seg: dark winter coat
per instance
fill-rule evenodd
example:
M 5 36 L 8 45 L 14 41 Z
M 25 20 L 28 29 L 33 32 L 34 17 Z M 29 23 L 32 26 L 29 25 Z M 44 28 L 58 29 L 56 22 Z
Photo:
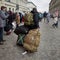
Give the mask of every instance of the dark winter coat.
M 39 13 L 37 12 L 32 11 L 33 15 L 34 23 L 34 27 L 37 28 L 39 27 Z

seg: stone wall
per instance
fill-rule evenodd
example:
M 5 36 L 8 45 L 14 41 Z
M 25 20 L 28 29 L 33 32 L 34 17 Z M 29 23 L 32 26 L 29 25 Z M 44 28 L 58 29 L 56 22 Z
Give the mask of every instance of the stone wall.
M 59 15 L 60 13 L 60 0 L 51 0 L 50 4 L 49 5 L 49 10 L 52 15 L 55 11 L 56 10 L 58 10 L 59 11 Z
M 16 4 L 20 5 L 19 6 L 19 11 L 29 11 L 29 9 L 30 8 L 26 7 L 26 3 L 29 1 L 25 0 L 10 0 L 10 2 L 8 2 L 5 0 L 1 0 L 0 2 L 0 6 L 2 6 L 2 5 L 7 7 L 7 9 L 8 11 L 10 7 L 13 12 L 13 9 L 15 13 L 16 9 Z

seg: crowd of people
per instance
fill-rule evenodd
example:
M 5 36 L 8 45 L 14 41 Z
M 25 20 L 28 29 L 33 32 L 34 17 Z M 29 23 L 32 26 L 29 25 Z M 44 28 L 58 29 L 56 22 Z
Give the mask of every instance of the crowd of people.
M 55 28 L 55 27 L 58 28 L 58 26 L 59 14 L 58 10 L 56 8 L 55 12 L 52 13 L 52 15 L 49 11 L 47 14 L 46 10 L 43 14 L 44 22 L 50 23 L 49 22 L 51 19 L 52 17 L 53 22 L 52 27 Z
M 2 45 L 5 40 L 3 40 L 3 33 L 5 30 L 6 34 L 10 34 L 13 29 L 13 27 L 12 22 L 17 21 L 16 22 L 17 27 L 19 23 L 20 24 L 21 21 L 22 23 L 22 17 L 23 17 L 22 13 L 19 14 L 15 12 L 15 13 L 11 11 L 11 10 L 10 8 L 8 12 L 7 9 L 5 6 L 1 6 L 0 13 L 0 45 Z M 17 22 L 18 19 L 20 21 Z M 21 19 L 20 17 L 21 15 Z
M 15 12 L 15 13 L 11 11 L 11 9 L 10 8 L 8 12 L 5 6 L 1 6 L 1 10 L 0 10 L 0 45 L 2 45 L 5 40 L 3 40 L 3 31 L 5 31 L 7 35 L 11 33 L 11 31 L 13 31 L 13 24 L 12 24 L 14 21 L 16 21 L 16 27 L 19 27 L 21 22 L 21 23 L 26 21 L 24 21 L 24 17 L 26 13 L 25 14 L 19 13 L 19 12 Z M 44 18 L 44 23 L 46 19 L 48 24 L 51 17 L 51 14 L 49 12 L 47 13 L 45 11 L 42 16 L 40 15 L 41 17 L 39 18 L 39 14 L 36 8 L 33 8 L 33 10 L 30 13 L 32 13 L 33 14 L 33 21 L 34 21 L 34 25 L 31 24 L 31 25 L 28 26 L 28 28 L 31 28 L 32 29 L 33 26 L 33 29 L 39 28 L 39 19 L 41 19 L 40 21 L 42 20 L 42 18 Z M 54 20 L 54 22 L 53 25 L 52 25 L 53 27 L 58 27 L 58 15 L 60 15 L 58 14 L 58 10 L 55 11 L 53 15 L 53 20 Z M 41 17 L 43 17 L 41 18 Z M 26 26 L 26 25 L 25 26 Z
M 5 31 L 7 35 L 11 33 L 12 30 L 13 32 L 13 26 L 12 24 L 15 20 L 16 22 L 16 27 L 18 27 L 22 21 L 23 23 L 24 21 L 24 15 L 22 13 L 16 12 L 15 13 L 11 11 L 11 10 L 10 8 L 8 12 L 5 6 L 1 6 L 0 15 L 0 45 L 3 45 L 4 41 L 5 41 L 7 40 L 3 40 L 3 32 Z M 30 12 L 33 14 L 34 23 L 33 27 L 35 28 L 39 28 L 39 20 L 38 13 L 36 8 L 32 8 L 34 9 Z M 29 27 L 31 27 L 30 25 Z

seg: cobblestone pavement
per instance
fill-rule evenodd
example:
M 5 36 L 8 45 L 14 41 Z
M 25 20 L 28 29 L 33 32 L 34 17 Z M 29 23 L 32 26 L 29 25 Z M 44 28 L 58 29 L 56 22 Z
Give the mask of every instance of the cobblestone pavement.
M 4 35 L 4 39 L 7 41 L 4 43 L 5 44 L 1 46 L 0 44 L 0 60 L 60 60 L 60 26 L 58 28 L 52 28 L 51 24 L 52 26 L 52 22 L 51 20 L 49 24 L 42 22 L 41 21 L 40 26 L 41 38 L 40 45 L 37 52 L 33 53 L 27 53 L 26 55 L 22 55 L 22 54 L 24 51 L 25 50 L 21 47 L 16 46 L 16 43 L 17 37 L 13 32 L 12 34 L 8 36 Z M 59 26 L 60 24 L 60 23 L 59 21 Z

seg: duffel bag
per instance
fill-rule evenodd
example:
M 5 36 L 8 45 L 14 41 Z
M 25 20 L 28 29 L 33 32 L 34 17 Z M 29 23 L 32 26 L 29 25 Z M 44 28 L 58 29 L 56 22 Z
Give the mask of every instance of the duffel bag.
M 16 27 L 15 31 L 13 32 L 18 35 L 21 34 L 27 34 L 29 29 L 27 28 L 23 25 L 21 26 Z
M 4 31 L 8 32 L 11 28 L 12 30 L 12 25 L 8 24 L 4 27 Z

